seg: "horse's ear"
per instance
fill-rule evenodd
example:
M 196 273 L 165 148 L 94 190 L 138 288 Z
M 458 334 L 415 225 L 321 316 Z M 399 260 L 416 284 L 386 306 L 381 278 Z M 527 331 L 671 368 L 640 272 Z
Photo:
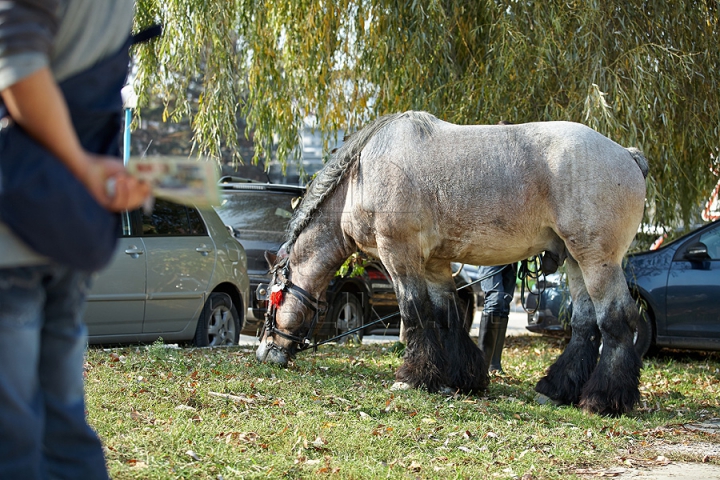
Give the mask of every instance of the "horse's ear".
M 268 264 L 270 271 L 274 267 L 277 261 L 277 255 L 272 253 L 268 251 L 265 251 L 264 254 L 265 259 Z

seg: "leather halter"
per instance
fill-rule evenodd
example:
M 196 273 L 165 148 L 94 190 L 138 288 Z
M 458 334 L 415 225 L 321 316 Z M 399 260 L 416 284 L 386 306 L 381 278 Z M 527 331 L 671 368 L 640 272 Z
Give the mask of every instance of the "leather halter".
M 279 271 L 275 271 L 273 275 L 270 287 L 278 286 L 280 291 L 284 294 L 289 293 L 299 300 L 303 305 L 314 312 L 313 318 L 310 326 L 304 336 L 290 334 L 277 329 L 276 318 L 278 305 L 270 304 L 265 316 L 264 332 L 268 335 L 277 335 L 296 344 L 298 352 L 311 347 L 310 338 L 318 321 L 320 315 L 324 315 L 327 310 L 327 302 L 321 301 L 317 299 L 311 294 L 304 289 L 294 284 L 290 280 L 290 271 L 287 265 Z M 277 349 L 288 355 L 292 355 L 288 349 L 273 343 L 268 345 L 268 348 Z

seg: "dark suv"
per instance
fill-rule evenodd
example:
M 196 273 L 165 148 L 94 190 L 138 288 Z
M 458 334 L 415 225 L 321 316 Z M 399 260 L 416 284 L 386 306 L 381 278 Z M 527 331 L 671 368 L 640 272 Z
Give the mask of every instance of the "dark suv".
M 259 284 L 267 284 L 270 279 L 267 263 L 264 256 L 266 251 L 274 253 L 278 251 L 284 240 L 288 223 L 292 216 L 293 208 L 305 192 L 304 187 L 289 185 L 262 183 L 231 177 L 223 177 L 220 181 L 222 204 L 216 209 L 225 224 L 231 227 L 236 238 L 243 246 L 247 255 L 247 269 L 250 282 L 251 301 L 242 333 L 255 336 L 263 323 L 267 305 L 267 301 L 255 299 L 254 292 Z M 398 311 L 397 301 L 390 278 L 380 262 L 368 260 L 361 275 L 344 277 L 336 276 L 329 286 L 326 295 L 329 309 L 324 321 L 319 322 L 314 335 L 316 339 L 326 339 L 392 314 Z M 396 315 L 361 332 L 358 337 L 363 334 L 398 334 L 400 316 Z M 476 304 L 475 291 L 467 287 L 459 292 L 461 298 L 471 308 L 465 308 L 467 328 L 471 326 Z M 469 277 L 462 271 L 455 278 L 459 286 L 469 283 Z

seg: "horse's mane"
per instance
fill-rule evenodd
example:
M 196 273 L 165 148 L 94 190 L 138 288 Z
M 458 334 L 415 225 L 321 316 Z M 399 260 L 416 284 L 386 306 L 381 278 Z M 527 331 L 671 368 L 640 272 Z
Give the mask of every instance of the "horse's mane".
M 429 136 L 434 130 L 436 117 L 426 112 L 407 111 L 409 112 L 398 113 L 382 116 L 354 133 L 345 137 L 343 145 L 339 148 L 309 186 L 300 205 L 296 210 L 289 224 L 288 229 L 287 241 L 283 247 L 288 253 L 295 241 L 311 220 L 313 215 L 319 208 L 323 202 L 341 183 L 347 171 L 358 161 L 361 152 L 370 140 L 377 135 L 382 142 L 389 140 L 389 135 L 385 138 L 379 137 L 387 132 L 386 127 L 399 119 L 407 119 L 421 136 Z

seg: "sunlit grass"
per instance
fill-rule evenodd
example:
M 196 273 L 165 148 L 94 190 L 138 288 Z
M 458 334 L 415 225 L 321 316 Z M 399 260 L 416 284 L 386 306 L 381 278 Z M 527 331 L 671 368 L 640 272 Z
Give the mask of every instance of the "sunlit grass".
M 400 359 L 384 345 L 324 346 L 316 353 L 303 353 L 289 370 L 256 363 L 253 350 L 245 346 L 227 349 L 180 349 L 159 345 L 108 350 L 90 349 L 87 364 L 87 398 L 89 418 L 105 443 L 112 478 L 304 478 L 321 475 L 342 478 L 567 478 L 591 468 L 608 468 L 628 461 L 647 462 L 654 460 L 656 440 L 680 442 L 696 438 L 697 434 L 677 426 L 720 416 L 720 356 L 679 353 L 648 359 L 641 380 L 642 402 L 634 412 L 618 419 L 589 415 L 575 408 L 535 404 L 533 386 L 561 350 L 561 341 L 536 337 L 509 337 L 503 359 L 506 375 L 494 377 L 484 396 L 430 394 L 423 391 L 390 391 Z M 702 441 L 720 442 L 707 434 Z

